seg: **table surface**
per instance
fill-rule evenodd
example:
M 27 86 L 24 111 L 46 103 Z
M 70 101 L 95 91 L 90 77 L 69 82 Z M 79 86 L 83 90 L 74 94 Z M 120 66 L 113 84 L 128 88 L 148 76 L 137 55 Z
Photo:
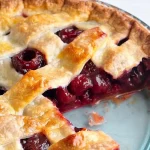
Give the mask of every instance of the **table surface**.
M 104 2 L 111 4 L 120 8 L 132 14 L 137 17 L 141 20 L 143 21 L 150 26 L 150 0 L 101 0 Z

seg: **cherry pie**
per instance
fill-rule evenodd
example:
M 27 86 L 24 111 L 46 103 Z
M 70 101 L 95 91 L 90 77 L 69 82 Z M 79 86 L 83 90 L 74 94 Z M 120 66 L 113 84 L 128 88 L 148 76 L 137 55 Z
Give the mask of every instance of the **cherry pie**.
M 144 27 L 141 23 L 124 13 L 116 9 L 94 1 L 82 0 L 1 0 L 0 3 L 0 60 L 0 94 L 0 149 L 7 150 L 48 150 L 85 150 L 119 150 L 119 145 L 110 137 L 100 131 L 90 131 L 83 129 L 74 128 L 70 122 L 60 113 L 90 104 L 94 104 L 101 100 L 109 98 L 117 97 L 124 94 L 127 95 L 150 86 L 150 50 L 150 31 Z

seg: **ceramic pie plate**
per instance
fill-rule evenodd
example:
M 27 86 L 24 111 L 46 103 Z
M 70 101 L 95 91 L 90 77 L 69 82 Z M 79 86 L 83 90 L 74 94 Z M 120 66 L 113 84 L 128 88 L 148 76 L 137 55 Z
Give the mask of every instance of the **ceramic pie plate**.
M 79 127 L 85 127 L 89 129 L 96 130 L 101 130 L 105 132 L 114 138 L 120 145 L 120 149 L 123 150 L 150 150 L 150 97 L 149 99 L 150 95 L 147 91 L 142 91 L 135 94 L 129 99 L 117 105 L 109 100 L 101 102 L 97 105 L 93 106 L 89 106 L 74 110 L 65 114 L 66 118 L 72 122 L 74 126 Z M 104 117 L 105 121 L 102 125 L 94 126 L 89 126 L 88 121 L 89 114 L 94 111 L 95 112 L 96 112 Z M 146 24 L 132 15 L 128 13 L 128 14 L 132 16 L 138 20 L 148 28 L 150 28 Z M 114 6 L 104 3 L 110 7 L 114 7 Z M 124 11 L 118 8 L 116 8 L 122 11 Z

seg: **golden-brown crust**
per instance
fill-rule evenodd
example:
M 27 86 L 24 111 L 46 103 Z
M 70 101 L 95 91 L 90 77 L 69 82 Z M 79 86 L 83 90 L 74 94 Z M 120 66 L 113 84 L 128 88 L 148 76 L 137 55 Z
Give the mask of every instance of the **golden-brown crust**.
M 92 1 L 78 0 L 4 0 L 0 0 L 0 14 L 4 15 L 1 22 L 0 27 L 2 34 L 12 29 L 12 33 L 8 37 L 16 42 L 20 40 L 22 45 L 25 47 L 36 37 L 39 32 L 43 31 L 42 33 L 46 31 L 39 28 L 40 24 L 45 26 L 50 24 L 55 26 L 52 21 L 61 23 L 61 19 L 64 14 L 66 14 L 66 22 L 73 23 L 73 21 L 89 21 L 93 20 L 99 22 L 101 26 L 105 27 L 108 32 L 109 36 L 115 47 L 110 47 L 107 53 L 104 54 L 103 69 L 117 78 L 125 70 L 131 69 L 141 61 L 143 57 L 150 57 L 150 31 L 133 18 L 126 14 L 114 8 L 106 6 Z M 3 96 L 0 97 L 1 101 L 0 109 L 1 113 L 0 122 L 2 122 L 5 115 L 14 114 L 22 109 L 36 97 L 50 87 L 55 88 L 62 85 L 66 86 L 71 80 L 75 76 L 80 72 L 84 65 L 92 56 L 94 52 L 94 48 L 98 45 L 94 43 L 100 37 L 102 33 L 99 28 L 91 29 L 91 33 L 96 36 L 90 39 L 88 31 L 87 41 L 80 44 L 80 41 L 84 40 L 84 32 L 69 45 L 64 48 L 65 51 L 61 53 L 59 58 L 64 58 L 63 65 L 65 66 L 58 66 L 55 68 L 48 66 L 35 71 L 30 71 L 10 90 Z M 47 106 L 40 104 L 40 106 L 32 108 L 35 112 L 31 111 L 23 113 L 34 116 L 30 117 L 22 117 L 23 119 L 10 115 L 7 119 L 10 117 L 16 118 L 14 121 L 23 120 L 25 130 L 29 130 L 31 126 L 35 127 L 35 133 L 42 130 L 51 142 L 54 143 L 70 134 L 74 132 L 72 128 L 68 128 L 67 122 L 58 111 L 53 111 L 53 109 L 46 110 L 42 109 Z M 76 134 L 70 137 L 69 136 L 69 141 L 73 146 L 69 147 L 65 144 L 67 138 L 62 141 L 65 149 L 69 149 L 74 148 L 74 139 L 76 138 Z M 126 37 L 130 39 L 120 47 L 115 45 L 122 39 Z M 18 18 L 15 16 L 24 14 L 30 17 L 23 19 L 23 17 Z M 131 60 L 125 60 L 132 57 L 134 61 L 131 66 L 127 66 L 131 64 Z M 58 146 L 62 145 L 58 143 L 58 145 L 51 145 L 58 150 Z M 108 146 L 115 144 L 116 148 L 119 146 L 114 142 L 109 144 Z M 132 49 L 134 49 L 129 57 L 130 52 L 127 51 Z M 4 45 L 4 49 L 8 49 L 8 46 Z M 81 145 L 87 142 L 89 139 L 87 141 L 81 142 Z M 2 144 L 6 144 L 7 140 L 1 143 Z M 53 117 L 49 116 L 54 112 Z M 57 13 L 53 16 L 52 18 L 52 13 Z M 83 54 L 78 52 L 83 50 Z M 88 137 L 92 133 L 88 132 Z M 80 48 L 76 47 L 79 43 Z M 44 115 L 40 115 L 41 111 Z M 40 120 L 36 119 L 40 116 Z M 17 125 L 21 125 L 17 121 Z M 82 150 L 82 147 L 77 148 Z M 81 134 L 83 137 L 85 133 Z M 76 67 L 73 67 L 74 63 Z M 12 26 L 18 24 L 14 27 Z M 85 147 L 89 144 L 91 140 Z M 123 57 L 123 59 L 119 59 Z M 19 126 L 17 126 L 18 130 Z
M 63 10 L 69 9 L 67 10 L 75 9 L 77 11 L 86 13 L 84 12 L 90 12 L 92 9 L 92 2 L 91 1 L 87 1 L 73 0 L 65 0 L 63 8 Z
M 0 146 L 0 149 L 3 150 L 23 150 L 22 146 L 20 142 L 20 140 L 16 140 L 11 143 L 4 146 Z
M 73 72 L 79 72 L 77 71 L 79 68 L 83 68 L 81 66 L 87 62 L 95 52 L 96 51 L 97 51 L 100 46 L 101 48 L 104 42 L 105 42 L 106 36 L 100 29 L 100 28 L 96 27 L 98 28 L 93 28 L 89 30 L 85 31 L 72 42 L 68 45 L 65 48 L 59 55 L 59 59 L 60 58 L 63 60 L 64 66 Z
M 114 8 L 107 6 L 106 6 L 103 4 L 101 4 L 93 3 L 93 10 L 91 12 L 89 19 L 91 20 L 95 20 L 99 22 L 100 24 L 109 25 L 109 31 L 107 31 L 111 33 L 111 36 L 115 43 L 116 43 L 120 42 L 118 41 L 128 36 L 130 29 L 132 25 L 133 19 L 132 19 L 127 15 L 124 13 L 119 11 Z
M 93 8 L 90 14 L 90 15 L 89 19 L 92 20 L 93 20 L 103 23 L 107 23 L 109 19 L 110 19 L 113 14 L 114 10 L 114 8 L 109 7 L 102 4 L 93 3 L 92 6 Z
M 2 96 L 0 97 L 2 101 L 3 99 L 8 100 L 8 101 L 14 109 L 15 111 L 19 111 L 23 109 L 27 104 L 34 100 L 37 96 L 45 91 L 49 88 L 56 88 L 60 86 L 67 86 L 74 76 L 76 76 L 82 69 L 85 64 L 92 56 L 98 48 L 102 46 L 103 42 L 105 41 L 105 37 L 103 37 L 103 32 L 99 29 L 101 28 L 95 28 L 86 31 L 79 35 L 78 38 L 65 47 L 58 58 L 56 56 L 55 61 L 53 59 L 53 64 L 49 64 L 46 66 L 42 68 L 26 73 L 19 82 Z M 59 60 L 59 63 L 56 62 Z M 71 47 L 72 49 L 69 48 Z
M 36 133 L 41 131 L 41 127 L 43 126 L 39 123 L 38 119 L 33 118 L 25 116 L 7 115 L 9 116 L 0 116 L 1 127 L 0 128 L 0 145 L 5 145 L 10 143 L 16 140 L 18 140 L 22 138 L 23 137 L 27 137 L 32 135 Z
M 109 24 L 115 28 L 117 32 L 120 32 L 126 34 L 123 32 L 127 32 L 128 33 L 130 28 L 131 28 L 133 20 L 128 16 L 124 13 L 120 13 L 118 10 L 114 10 L 114 11 L 108 22 Z
M 150 31 L 145 27 L 138 22 L 134 22 L 134 23 L 131 30 L 130 34 L 129 39 L 133 40 L 138 46 L 139 44 L 141 48 L 149 57 L 150 55 Z
M 22 119 L 21 128 L 23 123 L 23 131 L 18 133 L 15 138 L 16 141 L 18 136 L 18 138 L 25 138 L 24 135 L 29 136 L 28 128 L 34 131 L 30 134 L 40 131 L 38 132 L 43 131 L 51 142 L 54 143 L 71 134 L 75 132 L 71 127 L 71 126 L 68 122 L 61 114 L 52 103 L 44 101 L 44 103 L 36 103 L 32 101 L 46 90 L 49 88 L 56 88 L 60 86 L 67 86 L 72 79 L 80 72 L 85 64 L 92 56 L 105 40 L 105 36 L 103 36 L 104 33 L 98 27 L 86 31 L 79 35 L 78 38 L 65 47 L 59 55 L 63 57 L 56 57 L 52 64 L 47 65 L 42 68 L 32 71 L 30 71 L 24 75 L 22 79 L 8 91 L 3 95 L 0 98 L 1 101 L 7 103 L 6 108 L 9 108 L 9 114 L 7 113 L 11 119 L 10 113 L 11 114 L 17 113 L 24 110 L 24 114 L 32 117 Z M 69 57 L 68 53 L 70 53 L 68 47 L 72 46 L 71 53 L 74 54 Z M 15 122 L 14 123 L 16 126 L 16 130 L 20 128 L 20 124 Z M 0 145 L 1 144 L 7 144 L 8 136 Z M 9 141 L 12 141 L 12 130 L 9 130 L 11 135 Z M 68 61 L 72 60 L 72 64 L 68 67 Z M 3 130 L 0 131 L 4 137 L 6 135 L 3 134 Z M 13 112 L 8 106 L 12 106 Z M 20 119 L 15 115 L 16 120 Z M 5 114 L 4 114 L 3 118 L 7 118 Z M 74 56 L 75 59 L 71 59 Z M 81 52 L 82 49 L 82 54 Z M 6 122 L 4 125 L 5 126 Z
M 10 109 L 8 110 L 7 114 L 1 114 L 0 119 L 1 124 L 0 129 L 0 146 L 8 144 L 16 140 L 17 140 L 28 137 L 36 133 L 41 132 L 45 133 L 45 134 L 51 143 L 54 143 L 60 140 L 69 135 L 74 133 L 74 130 L 70 124 L 63 116 L 52 102 L 46 98 L 42 96 L 39 96 L 39 97 L 35 99 L 33 103 L 28 105 L 25 109 L 23 113 L 24 116 L 16 115 L 11 115 L 11 113 L 12 113 Z
M 23 0 L 25 9 L 27 11 L 28 9 L 33 10 L 44 10 L 42 11 L 46 10 L 50 10 L 52 12 L 56 12 L 60 11 L 64 3 L 64 0 Z
M 38 74 L 35 75 L 34 71 L 32 71 L 23 76 L 23 77 L 16 85 L 4 95 L 0 97 L 1 99 L 2 100 L 6 98 L 7 99 L 8 97 L 9 103 L 14 109 L 16 111 L 22 110 L 29 102 L 37 97 L 38 96 L 34 94 L 45 92 L 43 91 L 43 87 L 46 87 L 48 81 L 45 79 L 44 79 Z M 48 86 L 47 87 L 48 89 Z
M 119 145 L 113 140 L 108 136 L 102 132 L 100 131 L 81 131 L 79 132 L 71 135 L 65 138 L 57 143 L 56 143 L 51 146 L 50 146 L 49 150 L 114 150 L 119 149 Z
M 22 11 L 24 7 L 22 0 L 0 0 L 0 13 L 4 14 L 8 14 L 12 16 L 15 15 L 21 15 L 22 13 Z
M 49 139 L 50 143 L 54 143 L 57 142 L 67 136 L 74 133 L 74 130 L 70 124 L 63 116 L 52 102 L 48 99 L 43 97 L 44 96 L 39 96 L 39 97 L 35 99 L 33 103 L 28 105 L 25 109 L 23 114 L 26 116 L 29 116 L 34 118 L 38 118 L 40 122 L 43 126 L 42 131 L 46 136 Z
M 149 35 L 147 35 L 149 31 L 150 30 L 144 29 L 143 25 L 140 24 L 135 19 L 124 13 L 114 8 L 105 5 L 101 3 L 101 4 L 92 1 L 72 0 L 20 0 L 16 0 L 12 1 L 6 0 L 5 1 L 1 0 L 0 3 L 0 13 L 6 13 L 12 16 L 12 15 L 16 15 L 18 13 L 21 15 L 24 11 L 27 12 L 30 10 L 34 12 L 36 15 L 36 11 L 38 13 L 39 8 L 42 12 L 47 11 L 51 13 L 56 12 L 64 11 L 70 14 L 71 14 L 72 18 L 75 14 L 79 14 L 78 15 L 81 13 L 83 14 L 79 16 L 85 18 L 83 19 L 95 20 L 101 23 L 102 24 L 108 24 L 110 25 L 109 29 L 112 35 L 112 39 L 117 43 L 122 39 L 126 37 L 130 34 L 130 31 L 135 33 L 130 36 L 134 41 L 136 39 L 136 43 L 138 39 L 140 43 L 140 37 L 136 38 L 138 36 L 144 36 L 147 38 L 142 39 L 143 43 L 141 47 L 146 54 L 150 55 L 148 50 L 150 46 L 149 41 Z

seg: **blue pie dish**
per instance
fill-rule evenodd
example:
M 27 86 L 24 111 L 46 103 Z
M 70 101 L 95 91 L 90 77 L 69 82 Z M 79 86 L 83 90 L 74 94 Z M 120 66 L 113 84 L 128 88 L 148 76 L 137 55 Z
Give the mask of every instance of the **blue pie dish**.
M 120 150 L 150 150 L 150 102 L 148 93 L 145 91 L 143 91 L 136 94 L 135 94 L 129 99 L 119 104 L 116 104 L 110 101 L 105 101 L 101 102 L 97 105 L 93 106 L 88 106 L 65 113 L 65 116 L 72 122 L 74 126 L 79 127 L 85 127 L 89 129 L 96 130 L 101 130 L 108 134 L 117 141 L 120 145 Z M 94 126 L 89 126 L 88 121 L 89 114 L 93 111 L 103 116 L 105 120 L 103 124 L 102 125 Z

